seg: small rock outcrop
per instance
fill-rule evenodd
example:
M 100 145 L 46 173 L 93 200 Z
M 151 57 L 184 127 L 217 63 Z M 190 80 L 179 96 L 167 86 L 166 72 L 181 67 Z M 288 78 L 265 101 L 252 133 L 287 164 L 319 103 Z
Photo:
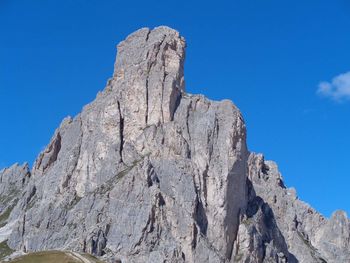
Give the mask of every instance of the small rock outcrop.
M 46 149 L 38 157 L 30 173 L 27 165 L 21 167 L 15 166 L 0 173 L 0 196 L 8 197 L 14 184 L 16 191 L 11 203 L 0 201 L 0 212 L 11 206 L 11 210 L 0 233 L 7 233 L 4 239 L 11 249 L 26 252 L 49 250 L 68 250 L 93 254 L 106 261 L 131 262 L 242 262 L 246 263 L 275 262 L 349 262 L 350 234 L 349 220 L 344 212 L 336 212 L 330 221 L 297 198 L 295 190 L 286 188 L 275 163 L 264 160 L 263 156 L 249 152 L 246 143 L 246 127 L 241 113 L 233 103 L 227 100 L 211 101 L 201 95 L 192 95 L 185 92 L 184 71 L 185 41 L 178 32 L 167 27 L 159 27 L 152 30 L 146 28 L 136 31 L 119 44 L 113 77 L 108 80 L 106 88 L 74 118 L 69 117 L 63 120 Z

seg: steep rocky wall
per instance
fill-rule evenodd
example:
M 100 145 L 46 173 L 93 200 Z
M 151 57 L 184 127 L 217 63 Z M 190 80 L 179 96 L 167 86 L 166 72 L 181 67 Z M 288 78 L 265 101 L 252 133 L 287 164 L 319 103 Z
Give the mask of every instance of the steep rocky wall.
M 16 204 L 6 222 L 6 241 L 10 248 L 26 252 L 55 249 L 79 251 L 94 254 L 108 261 L 119 259 L 123 262 L 284 262 L 339 262 L 349 260 L 349 222 L 346 215 L 338 212 L 329 222 L 310 207 L 298 200 L 293 189 L 286 189 L 274 163 L 264 161 L 262 156 L 249 153 L 246 144 L 246 128 L 240 112 L 228 99 L 218 102 L 209 100 L 200 95 L 190 95 L 185 92 L 184 71 L 185 41 L 178 32 L 167 27 L 159 27 L 152 30 L 146 28 L 136 31 L 118 45 L 118 54 L 113 75 L 102 92 L 74 118 L 68 117 L 60 125 L 46 149 L 38 156 L 30 176 L 26 176 L 20 187 L 21 194 L 16 195 Z M 7 189 L 9 184 L 1 181 L 0 189 Z M 22 170 L 29 172 L 26 166 L 20 171 L 14 171 L 22 178 Z

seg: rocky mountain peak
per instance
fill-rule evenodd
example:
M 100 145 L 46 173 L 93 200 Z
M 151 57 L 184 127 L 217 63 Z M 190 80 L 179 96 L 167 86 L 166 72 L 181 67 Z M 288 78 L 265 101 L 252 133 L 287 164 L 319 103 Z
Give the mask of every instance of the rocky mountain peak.
M 125 123 L 130 123 L 131 120 L 137 121 L 137 125 L 142 129 L 150 125 L 171 121 L 185 88 L 184 75 L 185 41 L 176 30 L 163 26 L 151 30 L 147 28 L 141 29 L 130 35 L 118 45 L 118 52 L 113 77 L 110 83 L 111 89 L 117 93 L 121 104 L 123 118 L 125 118 Z
M 109 80 L 105 89 L 74 118 L 65 118 L 46 148 L 39 155 L 30 174 L 28 165 L 16 165 L 0 172 L 0 243 L 12 251 L 28 252 L 46 250 L 68 250 L 93 254 L 108 262 L 201 262 L 226 263 L 230 262 L 259 263 L 275 262 L 280 263 L 326 263 L 350 262 L 350 223 L 345 213 L 337 211 L 329 221 L 308 205 L 298 199 L 295 189 L 287 188 L 275 162 L 265 160 L 263 155 L 248 152 L 246 140 L 246 127 L 241 113 L 230 100 L 212 101 L 201 95 L 185 94 L 184 75 L 185 41 L 178 32 L 167 27 L 158 27 L 152 30 L 145 28 L 136 31 L 119 44 L 113 77 Z

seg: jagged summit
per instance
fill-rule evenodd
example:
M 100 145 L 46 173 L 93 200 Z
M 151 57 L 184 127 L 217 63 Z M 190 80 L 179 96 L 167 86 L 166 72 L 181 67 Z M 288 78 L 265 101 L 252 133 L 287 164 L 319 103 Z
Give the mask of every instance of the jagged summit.
M 246 127 L 240 111 L 228 100 L 212 101 L 201 95 L 187 95 L 184 91 L 184 72 L 185 42 L 178 32 L 167 27 L 159 27 L 152 30 L 145 28 L 136 31 L 119 44 L 113 77 L 109 80 L 106 88 L 74 118 L 66 118 L 55 132 L 47 148 L 39 155 L 31 172 L 27 166 L 14 166 L 0 172 L 0 242 L 11 251 L 29 252 L 54 249 L 91 253 L 108 262 L 190 262 L 240 262 L 244 263 L 291 262 L 311 263 L 322 262 L 350 262 L 350 224 L 346 214 L 338 212 L 329 220 L 298 199 L 294 189 L 285 188 L 276 163 L 264 160 L 262 155 L 249 152 L 246 145 Z
M 181 94 L 184 90 L 184 72 L 185 40 L 180 36 L 178 32 L 167 27 L 158 27 L 152 30 L 147 28 L 141 29 L 130 35 L 118 45 L 118 55 L 116 61 L 111 87 L 118 92 L 121 98 L 127 98 L 128 102 L 124 110 L 127 114 L 126 118 L 131 118 L 135 117 L 144 119 L 143 128 L 148 125 L 156 124 L 169 121 L 173 119 L 175 110 L 179 103 Z

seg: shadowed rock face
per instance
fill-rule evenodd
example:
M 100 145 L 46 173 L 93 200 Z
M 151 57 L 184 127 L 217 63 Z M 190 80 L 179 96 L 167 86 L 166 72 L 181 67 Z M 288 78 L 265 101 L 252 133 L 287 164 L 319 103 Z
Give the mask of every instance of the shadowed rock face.
M 118 45 L 118 54 L 113 75 L 102 92 L 74 118 L 67 117 L 57 130 L 47 148 L 39 155 L 30 176 L 24 178 L 16 203 L 6 222 L 7 244 L 13 249 L 25 251 L 38 251 L 51 249 L 68 250 L 91 253 L 111 262 L 117 259 L 123 262 L 306 262 L 346 262 L 349 258 L 349 222 L 346 215 L 338 212 L 329 222 L 306 204 L 298 200 L 293 190 L 285 188 L 276 165 L 271 162 L 265 162 L 261 155 L 252 154 L 247 150 L 245 125 L 240 112 L 230 101 L 211 101 L 200 95 L 190 95 L 185 92 L 183 69 L 185 54 L 185 41 L 178 32 L 167 27 L 159 27 L 152 30 L 146 28 L 136 31 Z M 9 184 L 1 181 L 0 189 L 7 189 Z M 19 170 L 15 175 L 23 178 Z

